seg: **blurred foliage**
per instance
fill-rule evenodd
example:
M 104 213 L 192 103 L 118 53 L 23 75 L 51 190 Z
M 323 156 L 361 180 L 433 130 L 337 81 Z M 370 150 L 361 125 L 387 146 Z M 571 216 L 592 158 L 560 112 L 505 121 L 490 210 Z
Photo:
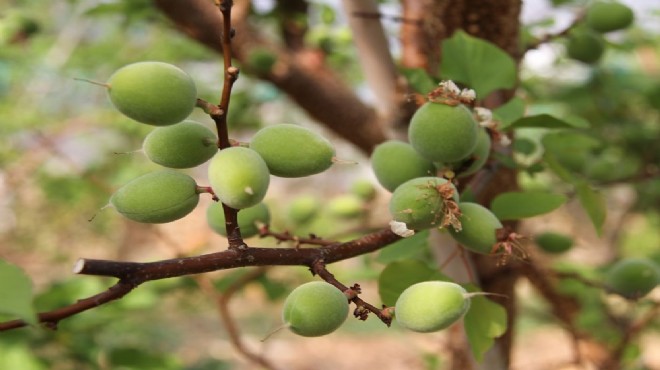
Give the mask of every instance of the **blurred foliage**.
M 25 262 L 34 274 L 37 310 L 55 309 L 110 287 L 112 280 L 89 277 L 66 278 L 72 261 L 82 253 L 125 257 L 130 251 L 162 256 L 163 251 L 151 249 L 152 228 L 137 229 L 111 214 L 113 210 L 101 211 L 113 190 L 140 174 L 156 168 L 139 151 L 143 138 L 152 129 L 123 117 L 111 107 L 103 88 L 73 78 L 104 82 L 118 67 L 140 60 L 157 60 L 177 64 L 193 76 L 204 99 L 217 102 L 222 75 L 219 56 L 182 35 L 146 0 L 85 1 L 75 0 L 52 2 L 25 0 L 0 3 L 0 258 Z M 495 162 L 521 171 L 520 184 L 524 189 L 575 195 L 582 188 L 606 193 L 613 186 L 622 185 L 634 189 L 635 199 L 612 256 L 648 256 L 660 264 L 660 179 L 659 175 L 660 93 L 657 68 L 660 58 L 660 35 L 638 27 L 606 37 L 608 49 L 601 62 L 590 67 L 565 58 L 562 37 L 551 43 L 558 51 L 545 72 L 523 66 L 519 95 L 494 112 L 503 125 L 516 130 L 513 155 L 497 154 Z M 193 336 L 205 344 L 226 336 L 210 299 L 202 296 L 192 277 L 146 283 L 124 299 L 63 321 L 58 332 L 33 328 L 0 333 L 0 369 L 160 369 L 213 370 L 234 368 L 233 357 L 208 345 L 195 348 L 187 341 Z M 383 300 L 392 304 L 399 290 L 412 281 L 446 277 L 425 262 L 433 258 L 424 232 L 354 261 L 351 268 L 333 270 L 341 280 L 374 282 L 379 276 L 392 291 L 384 291 Z M 272 54 L 262 53 L 244 71 L 234 89 L 228 124 L 238 140 L 245 141 L 249 134 L 266 123 L 310 121 L 273 86 L 250 76 L 273 68 Z M 307 31 L 304 40 L 348 83 L 361 92 L 364 83 L 350 33 L 340 12 L 323 2 L 309 2 L 308 16 L 287 19 Z M 324 208 L 303 225 L 286 216 L 286 200 L 278 200 L 274 224 L 302 236 L 322 230 L 320 237 L 344 240 L 363 234 L 377 217 L 378 198 L 361 203 L 365 211 L 350 219 L 338 219 Z M 602 291 L 574 279 L 563 279 L 558 289 L 581 303 L 576 325 L 607 343 L 616 344 L 621 334 L 606 312 L 611 300 Z M 293 286 L 309 278 L 308 270 L 291 268 L 282 273 L 276 268 L 249 285 L 242 294 L 259 296 L 270 303 L 280 301 Z M 253 6 L 251 17 L 273 41 L 280 42 L 281 8 Z M 555 323 L 547 307 L 535 297 L 523 302 L 523 323 L 531 328 Z M 400 68 L 416 92 L 425 93 L 438 82 L 421 70 Z M 600 269 L 562 260 L 553 268 L 598 280 Z M 221 293 L 247 272 L 238 269 L 214 276 L 213 286 Z M 555 25 L 550 18 L 526 26 L 522 39 L 529 42 Z M 262 307 L 249 328 L 260 333 L 272 323 Z M 432 354 L 424 356 L 426 369 L 440 369 L 446 361 Z M 562 10 L 586 4 L 581 0 L 552 0 Z M 625 354 L 631 363 L 641 354 L 633 343 Z M 191 118 L 212 126 L 210 119 L 196 111 Z M 395 34 L 395 22 L 384 21 L 391 36 Z M 633 318 L 640 313 L 632 308 L 623 313 Z M 325 206 L 338 192 L 323 198 Z

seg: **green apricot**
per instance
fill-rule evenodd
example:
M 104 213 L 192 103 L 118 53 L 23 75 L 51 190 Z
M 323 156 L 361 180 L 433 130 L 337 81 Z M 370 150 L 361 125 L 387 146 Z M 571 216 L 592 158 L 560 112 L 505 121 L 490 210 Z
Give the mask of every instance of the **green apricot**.
M 299 335 L 307 337 L 316 337 L 328 334 L 334 331 L 340 327 L 348 316 L 349 306 L 347 297 L 337 288 L 325 282 L 315 281 L 306 283 L 297 287 L 288 295 L 284 303 L 282 318 L 291 331 Z
M 143 149 L 148 158 L 155 163 L 171 168 L 189 168 L 197 166 L 211 159 L 218 152 L 217 143 L 217 138 L 213 131 L 201 124 L 190 120 L 187 120 L 180 123 L 169 126 L 161 127 L 156 128 L 146 136 L 143 145 Z
M 438 331 L 446 328 L 459 320 L 470 309 L 470 301 L 467 291 L 460 285 L 445 281 L 427 281 L 414 284 L 404 290 L 395 303 L 395 319 L 400 325 L 412 331 L 426 333 Z
M 370 180 L 363 179 L 359 179 L 352 183 L 350 190 L 352 194 L 353 194 L 362 200 L 368 202 L 372 200 L 376 197 L 376 189 Z
M 308 223 L 318 214 L 321 207 L 321 203 L 317 198 L 310 195 L 304 195 L 296 198 L 291 202 L 288 208 L 288 216 L 295 224 L 300 225 Z
M 407 181 L 395 189 L 390 200 L 389 206 L 389 210 L 394 220 L 405 223 L 408 229 L 417 230 L 443 226 L 443 224 L 446 220 L 446 201 L 441 191 L 443 186 L 453 192 L 451 198 L 454 202 L 458 202 L 458 193 L 454 185 L 443 178 L 433 177 L 421 177 Z
M 605 44 L 601 36 L 593 32 L 586 30 L 577 30 L 571 33 L 568 40 L 567 49 L 567 53 L 569 57 L 587 64 L 592 64 L 597 62 L 602 56 L 605 50 Z
M 277 56 L 271 51 L 266 48 L 262 47 L 257 47 L 251 50 L 250 50 L 247 56 L 247 65 L 250 69 L 256 73 L 261 74 L 266 74 L 270 72 L 277 61 Z
M 291 124 L 278 124 L 261 129 L 255 134 L 250 143 L 250 148 L 259 153 L 266 163 L 271 173 L 276 176 L 289 178 L 310 176 L 324 171 L 332 165 L 335 152 L 331 143 L 320 135 L 306 128 Z
M 134 221 L 145 223 L 167 223 L 182 218 L 188 214 L 197 206 L 199 199 L 196 182 L 192 177 L 178 172 L 163 170 L 142 175 L 126 184 L 116 191 L 110 198 L 110 202 L 115 209 L 124 216 Z
M 554 232 L 545 232 L 538 235 L 534 239 L 538 247 L 546 252 L 555 254 L 562 253 L 568 251 L 572 247 L 574 243 L 572 238 L 566 235 Z
M 449 167 L 456 171 L 458 177 L 467 177 L 479 171 L 486 163 L 490 155 L 491 145 L 492 147 L 491 139 L 486 129 L 480 128 L 477 143 L 472 153 L 467 158 L 462 161 L 451 164 Z
M 116 71 L 107 82 L 109 98 L 115 107 L 126 116 L 142 123 L 159 126 L 165 126 L 180 122 L 190 115 L 196 104 L 197 90 L 193 80 L 189 75 L 177 67 L 167 63 L 148 61 L 129 64 Z
M 660 282 L 660 268 L 656 263 L 651 260 L 643 258 L 627 258 L 619 261 L 609 268 L 606 273 L 604 283 L 608 290 L 629 299 L 637 299 L 643 297 L 656 287 Z
M 345 219 L 350 219 L 358 217 L 363 214 L 365 210 L 363 200 L 353 194 L 343 194 L 345 195 L 340 195 L 329 200 L 327 204 L 328 213 L 335 217 Z
M 420 177 L 426 177 L 434 175 L 436 171 L 435 167 L 432 162 L 423 157 L 409 144 L 401 141 L 393 140 L 388 140 L 376 146 L 371 156 L 371 162 L 374 173 L 379 183 L 386 189 L 392 192 L 401 184 L 409 180 Z
M 587 9 L 586 17 L 585 19 L 587 26 L 594 30 L 602 33 L 619 30 L 629 27 L 633 23 L 634 17 L 633 11 L 626 5 L 616 2 L 596 2 Z
M 427 102 L 418 109 L 413 116 L 410 123 L 408 133 L 411 145 L 424 157 L 433 162 L 448 163 L 462 160 L 469 156 L 476 146 L 479 126 L 470 110 L 461 104 L 454 106 L 441 103 Z
M 488 209 L 477 203 L 461 202 L 459 206 L 461 213 L 459 220 L 461 224 L 461 230 L 457 230 L 449 227 L 449 232 L 455 240 L 469 250 L 480 253 L 489 254 L 497 242 L 496 232 L 503 226 L 497 217 Z
M 237 219 L 242 238 L 248 238 L 258 234 L 259 230 L 258 224 L 268 224 L 270 221 L 270 213 L 268 207 L 263 203 L 258 203 L 260 204 L 240 210 L 237 215 Z M 207 220 L 210 227 L 219 234 L 226 237 L 227 236 L 224 211 L 221 203 L 213 202 L 207 209 Z
M 269 186 L 270 178 L 267 165 L 258 153 L 251 149 L 243 147 L 232 147 L 219 151 L 211 160 L 208 169 L 208 178 L 216 196 L 225 204 L 236 209 L 242 209 L 257 205 L 263 200 Z

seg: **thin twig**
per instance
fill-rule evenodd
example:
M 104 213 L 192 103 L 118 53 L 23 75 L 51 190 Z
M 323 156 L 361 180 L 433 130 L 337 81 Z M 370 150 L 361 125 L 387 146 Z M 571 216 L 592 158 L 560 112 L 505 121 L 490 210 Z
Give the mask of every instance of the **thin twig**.
M 195 279 L 202 290 L 209 296 L 215 299 L 220 318 L 228 334 L 231 345 L 235 349 L 247 359 L 252 362 L 268 370 L 275 370 L 276 368 L 271 362 L 264 357 L 248 349 L 242 339 L 240 331 L 233 316 L 230 311 L 229 304 L 233 296 L 244 287 L 255 280 L 264 275 L 269 268 L 268 266 L 262 266 L 253 270 L 242 276 L 227 287 L 223 294 L 218 294 L 209 277 L 205 275 L 200 275 Z
M 392 319 L 391 311 L 385 307 L 379 309 L 358 297 L 360 290 L 360 286 L 356 283 L 350 288 L 344 285 L 335 278 L 334 275 L 327 270 L 325 262 L 321 259 L 319 259 L 310 267 L 313 274 L 317 275 L 327 282 L 344 292 L 351 290 L 353 291 L 352 297 L 349 297 L 350 301 L 357 305 L 353 315 L 361 320 L 367 320 L 369 312 L 373 313 L 384 323 L 389 327 L 391 325 Z
M 280 233 L 270 230 L 269 225 L 264 225 L 259 228 L 259 236 L 262 238 L 270 237 L 274 238 L 279 242 L 285 242 L 290 241 L 294 243 L 294 247 L 297 248 L 304 244 L 310 245 L 329 246 L 327 245 L 337 244 L 337 241 L 326 240 L 319 237 L 311 233 L 307 238 L 297 236 L 292 234 L 288 231 L 280 232 Z

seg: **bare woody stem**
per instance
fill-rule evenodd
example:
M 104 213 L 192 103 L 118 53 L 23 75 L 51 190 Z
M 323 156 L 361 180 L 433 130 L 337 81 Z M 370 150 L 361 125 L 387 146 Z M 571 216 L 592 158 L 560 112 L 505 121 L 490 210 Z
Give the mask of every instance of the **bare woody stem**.
M 233 0 L 214 0 L 223 17 L 221 42 L 223 54 L 224 72 L 223 86 L 218 110 L 210 114 L 216 125 L 219 141 L 218 143 L 220 150 L 231 147 L 231 143 L 229 139 L 227 122 L 231 93 L 234 82 L 237 80 L 239 71 L 236 67 L 232 66 L 232 53 L 231 42 L 234 30 L 231 25 L 231 11 L 233 4 Z M 240 231 L 237 219 L 238 210 L 231 208 L 223 203 L 223 210 L 225 218 L 225 224 L 229 245 L 229 249 L 235 249 L 245 247 Z
M 386 228 L 351 241 L 317 248 L 245 248 L 228 249 L 221 252 L 198 256 L 143 263 L 90 259 L 80 259 L 74 267 L 74 273 L 85 275 L 103 276 L 119 278 L 119 282 L 106 291 L 59 309 L 39 314 L 39 321 L 53 327 L 60 321 L 84 311 L 92 309 L 122 297 L 141 284 L 148 281 L 163 279 L 247 266 L 268 266 L 272 265 L 305 266 L 312 268 L 314 264 L 321 260 L 328 264 L 375 251 L 402 238 Z M 27 326 L 21 319 L 0 323 L 0 331 Z
M 327 270 L 325 260 L 319 259 L 312 264 L 311 269 L 313 274 L 317 275 L 327 282 L 338 288 L 343 292 L 350 290 L 353 290 L 355 294 L 349 298 L 351 302 L 355 303 L 357 307 L 354 311 L 354 316 L 362 320 L 367 320 L 369 311 L 373 313 L 384 323 L 389 327 L 391 325 L 392 317 L 386 309 L 382 310 L 366 302 L 357 296 L 360 292 L 360 286 L 357 284 L 350 288 L 344 285 L 335 278 L 334 275 Z

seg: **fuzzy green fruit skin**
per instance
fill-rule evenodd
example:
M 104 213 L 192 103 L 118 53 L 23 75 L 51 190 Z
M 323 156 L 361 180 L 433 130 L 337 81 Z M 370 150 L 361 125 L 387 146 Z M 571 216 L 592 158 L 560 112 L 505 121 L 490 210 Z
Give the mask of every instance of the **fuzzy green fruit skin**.
M 584 30 L 581 30 L 574 32 L 570 35 L 567 46 L 567 53 L 569 57 L 587 64 L 594 64 L 601 58 L 605 50 L 605 44 L 601 37 L 597 34 Z
M 438 331 L 446 328 L 456 322 L 470 309 L 470 299 L 466 297 L 467 291 L 458 284 L 444 281 L 427 281 L 412 285 L 403 291 L 397 300 L 395 306 L 395 317 L 397 322 L 404 327 L 412 331 L 426 333 Z
M 411 145 L 424 157 L 432 162 L 450 163 L 462 160 L 469 156 L 476 146 L 479 126 L 469 109 L 462 105 L 452 106 L 440 103 L 427 102 L 418 109 L 411 119 L 408 134 Z
M 297 125 L 289 124 L 279 124 L 260 129 L 253 137 L 250 143 L 250 148 L 259 153 L 266 163 L 271 173 L 276 176 L 289 178 L 304 177 L 320 173 L 326 170 L 332 165 L 335 152 L 331 143 L 327 140 L 313 131 Z
M 433 163 L 423 157 L 409 144 L 401 141 L 393 140 L 389 140 L 376 146 L 371 156 L 371 162 L 374 173 L 379 183 L 386 189 L 392 192 L 400 185 L 409 180 L 420 177 L 426 177 L 434 175 L 436 171 Z
M 300 225 L 305 224 L 309 222 L 318 214 L 321 207 L 321 204 L 317 198 L 309 195 L 305 195 L 296 198 L 292 201 L 288 209 L 288 217 L 296 224 Z
M 284 322 L 289 325 L 289 329 L 296 334 L 307 337 L 316 337 L 328 334 L 339 328 L 343 323 L 347 317 L 349 308 L 347 297 L 335 287 L 325 282 L 313 281 L 299 286 L 291 292 L 284 302 L 283 312 L 282 317 Z
M 462 214 L 459 218 L 462 226 L 462 230 L 458 231 L 449 227 L 449 232 L 456 241 L 468 249 L 475 252 L 487 254 L 490 253 L 493 247 L 497 242 L 496 233 L 497 229 L 504 227 L 494 214 L 488 209 L 476 203 L 465 202 L 458 204 Z
M 270 213 L 268 208 L 265 203 L 260 203 L 254 206 L 240 210 L 237 215 L 237 219 L 242 238 L 248 238 L 257 235 L 259 232 L 258 223 L 265 224 L 269 224 L 270 220 Z M 221 203 L 213 202 L 207 209 L 207 221 L 210 227 L 219 234 L 226 237 L 227 236 L 224 211 Z
M 269 186 L 270 178 L 267 165 L 258 153 L 251 149 L 242 147 L 231 147 L 220 151 L 211 159 L 208 169 L 208 176 L 210 184 L 216 195 L 222 202 L 235 209 L 241 209 L 254 206 L 263 200 Z
M 536 244 L 544 251 L 550 253 L 557 254 L 565 252 L 569 250 L 573 245 L 573 239 L 566 235 L 554 232 L 545 232 L 536 236 L 535 239 Z
M 660 282 L 660 266 L 651 260 L 642 258 L 627 258 L 619 261 L 609 268 L 605 276 L 605 286 L 611 291 L 629 299 L 637 299 L 643 297 L 656 287 Z
M 115 209 L 124 216 L 134 221 L 145 223 L 165 223 L 177 220 L 189 214 L 198 205 L 199 197 L 195 180 L 189 176 L 178 172 L 164 170 L 143 175 L 131 181 L 116 191 L 110 198 L 110 202 Z
M 588 8 L 585 19 L 587 26 L 594 30 L 602 33 L 619 30 L 629 27 L 633 23 L 634 17 L 633 11 L 626 5 L 616 2 L 597 2 Z
M 450 165 L 449 167 L 456 170 L 463 168 L 466 161 L 471 161 L 471 163 L 464 169 L 457 173 L 457 177 L 467 177 L 479 171 L 485 164 L 488 160 L 492 144 L 490 136 L 485 128 L 480 128 L 477 143 L 472 153 L 464 160 Z
M 421 177 L 407 181 L 396 188 L 390 200 L 389 206 L 389 210 L 394 220 L 405 223 L 408 229 L 417 230 L 432 228 L 441 226 L 444 218 L 444 213 L 445 209 L 444 200 L 437 190 L 438 186 L 448 183 L 447 179 L 434 177 Z M 453 199 L 458 203 L 458 193 L 453 185 L 450 186 L 454 189 Z
M 180 122 L 190 115 L 196 104 L 197 90 L 193 80 L 189 75 L 177 67 L 166 63 L 149 61 L 130 64 L 119 69 L 107 80 L 109 97 L 115 107 L 125 115 L 139 122 L 159 126 L 165 126 Z
M 216 135 L 210 129 L 203 125 L 193 121 L 187 120 L 180 123 L 168 126 L 156 128 L 146 136 L 143 145 L 143 149 L 148 158 L 155 163 L 171 168 L 191 168 L 203 164 L 214 156 L 218 150 L 216 143 L 217 139 Z

